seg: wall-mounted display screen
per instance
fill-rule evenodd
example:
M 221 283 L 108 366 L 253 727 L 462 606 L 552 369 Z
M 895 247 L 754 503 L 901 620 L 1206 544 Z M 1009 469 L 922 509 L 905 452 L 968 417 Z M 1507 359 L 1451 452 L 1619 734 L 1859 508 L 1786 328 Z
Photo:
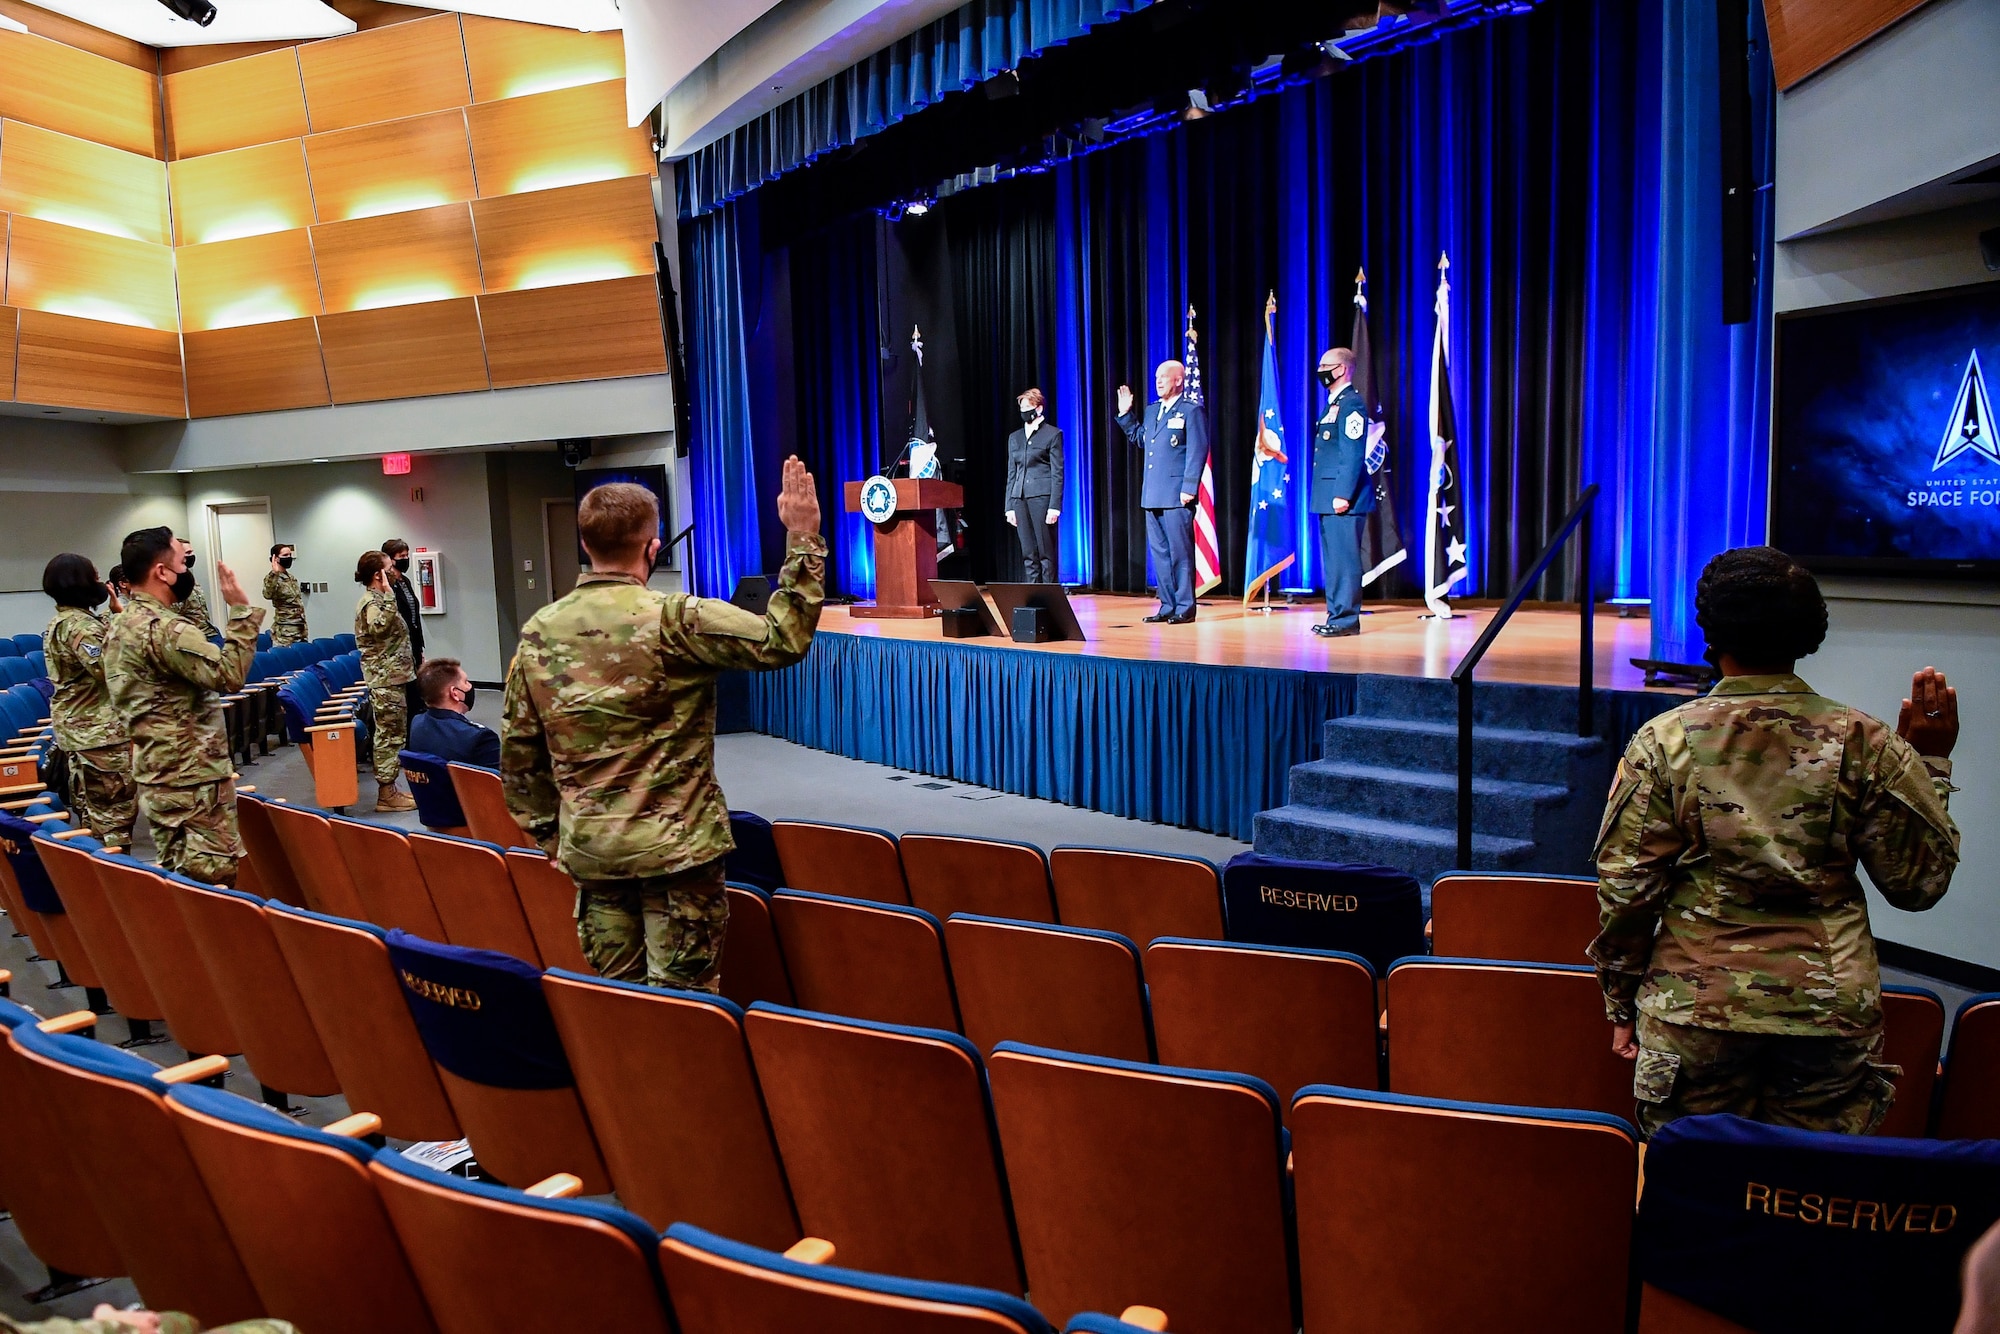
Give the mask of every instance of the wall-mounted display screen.
M 576 499 L 579 505 L 591 490 L 608 483 L 632 483 L 643 487 L 654 495 L 661 515 L 659 535 L 663 543 L 668 539 L 673 512 L 667 470 L 664 465 L 642 465 L 622 468 L 593 468 L 574 472 Z M 679 569 L 675 557 L 675 550 L 663 549 L 659 555 L 658 569 Z M 581 568 L 589 569 L 589 560 L 579 541 L 577 556 Z

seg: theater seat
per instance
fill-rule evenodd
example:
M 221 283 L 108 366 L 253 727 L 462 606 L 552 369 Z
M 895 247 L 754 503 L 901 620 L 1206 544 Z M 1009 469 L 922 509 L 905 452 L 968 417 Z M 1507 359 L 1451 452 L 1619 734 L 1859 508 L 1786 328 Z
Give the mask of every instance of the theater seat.
M 6 888 L 10 915 L 19 910 L 21 924 L 44 956 L 57 960 L 69 982 L 101 994 L 102 979 L 45 866 L 40 849 L 58 842 L 83 841 L 93 848 L 97 846 L 87 833 L 80 832 L 65 820 L 31 821 L 6 812 L 0 814 L 0 884 Z M 34 814 L 41 808 L 29 807 L 28 812 Z
M 43 1101 L 31 1083 L 32 1075 L 5 1036 L 17 1027 L 39 1023 L 37 1016 L 11 1001 L 0 1000 L 0 1097 L 0 1120 L 8 1129 L 0 1138 L 0 1196 L 29 1250 L 50 1269 L 52 1284 L 62 1275 L 106 1277 L 124 1274 L 126 1266 L 110 1231 L 87 1191 L 70 1142 L 70 1128 L 52 1104 Z
M 1902 1068 L 1902 1074 L 1894 1079 L 1896 1098 L 1887 1116 L 1874 1133 L 1881 1136 L 1915 1138 L 1925 1136 L 1930 1126 L 1946 1019 L 1943 1001 L 1933 992 L 1923 988 L 1889 985 L 1883 987 L 1881 1000 L 1884 1017 L 1884 1063 Z
M 400 1334 L 429 1334 L 435 1327 L 367 1167 L 376 1151 L 353 1137 L 310 1128 L 264 1106 L 215 1088 L 180 1086 L 167 1094 L 168 1109 L 264 1306 L 307 1331 L 396 1331 Z M 360 1134 L 374 1121 L 351 1125 Z
M 1318 1334 L 1458 1334 L 1466 1330 L 1558 1330 L 1580 1334 L 1620 1334 L 1626 1327 L 1629 1252 L 1638 1160 L 1636 1133 L 1628 1123 L 1605 1114 L 1469 1103 L 1316 1085 L 1299 1091 L 1292 1118 L 1300 1264 L 1306 1327 Z
M 458 801 L 471 837 L 503 848 L 536 846 L 533 840 L 524 832 L 508 810 L 499 774 L 493 770 L 451 761 L 447 766 Z
M 1159 1059 L 1163 1064 L 1235 1071 L 1260 1077 L 1279 1092 L 1281 1112 L 1288 1116 L 1291 1096 L 1306 1084 L 1336 1082 L 1365 1089 L 1379 1086 L 1376 977 L 1365 960 L 1354 954 L 1163 937 L 1147 947 L 1144 960 Z
M 954 987 L 966 1035 L 982 1053 L 1005 1040 L 1142 1062 L 1154 1058 L 1139 953 L 1129 940 L 1110 932 L 960 914 L 953 915 L 943 927 Z
M 986 1087 L 977 1051 L 956 1033 L 848 1020 L 760 1003 L 749 1008 L 744 1026 L 802 1231 L 833 1243 L 846 1265 L 881 1273 L 984 1287 L 1019 1294 L 1023 1288 Z
M 383 930 L 368 923 L 338 919 L 275 903 L 266 904 L 269 922 L 350 1108 L 363 1108 L 382 1118 L 385 1133 L 403 1140 L 428 1141 L 459 1139 L 463 1133 L 412 1018 L 388 954 Z
M 1632 1114 L 1633 1064 L 1611 1053 L 1601 991 L 1593 968 L 1444 958 L 1398 960 L 1387 976 L 1390 1090 L 1419 1096 L 1537 1107 L 1594 1110 L 1620 1117 Z
M 800 1235 L 743 1032 L 743 1012 L 728 1001 L 700 993 L 664 990 L 554 970 L 543 976 L 543 991 L 619 1201 L 658 1227 L 682 1220 L 763 1246 L 789 1247 Z
M 208 1326 L 262 1316 L 266 1310 L 246 1271 L 166 1108 L 165 1095 L 173 1082 L 210 1077 L 227 1067 L 218 1061 L 198 1061 L 164 1071 L 139 1057 L 82 1037 L 45 1033 L 33 1024 L 18 1024 L 8 1036 L 29 1085 L 61 1128 L 84 1187 L 146 1305 L 156 1309 L 184 1311 Z
M 638 1217 L 607 1204 L 571 1199 L 543 1198 L 430 1170 L 396 1153 L 379 1153 L 368 1166 L 442 1334 L 494 1334 L 494 1330 L 616 1332 L 620 1334 L 669 1334 L 656 1266 L 657 1235 Z
M 772 898 L 773 919 L 796 1000 L 801 1008 L 850 1017 L 957 1031 L 960 1026 L 945 957 L 941 925 L 929 914 L 918 909 L 786 889 Z
M 1003 1042 L 989 1061 L 989 1078 L 1029 1289 L 1039 1309 L 1054 1319 L 1142 1304 L 1167 1310 L 1178 1328 L 1224 1334 L 1292 1334 L 1297 1329 L 1288 1256 L 1282 1135 L 1275 1093 L 1252 1076 L 1122 1062 Z
M 726 873 L 728 880 L 753 886 L 769 894 L 784 885 L 783 873 L 770 821 L 752 812 L 731 810 L 728 817 L 735 846 L 727 858 Z
M 822 822 L 786 819 L 771 823 L 772 836 L 785 874 L 785 888 L 900 905 L 910 903 L 896 838 L 884 830 Z
M 509 849 L 503 859 L 520 910 L 544 967 L 595 975 L 596 970 L 583 955 L 577 929 L 578 887 L 572 878 L 538 849 Z
M 101 846 L 90 837 L 59 841 L 50 839 L 37 846 L 44 865 L 64 901 L 66 913 L 90 955 L 112 1007 L 130 1026 L 130 1044 L 165 1040 L 152 1035 L 151 1024 L 164 1019 L 164 1011 L 140 965 L 124 927 L 98 877 L 95 856 Z
M 1422 891 L 1415 878 L 1400 869 L 1378 865 L 1329 863 L 1278 858 L 1247 851 L 1231 859 L 1222 870 L 1223 891 L 1231 940 L 1288 947 L 1341 951 L 1362 956 L 1380 976 L 1398 957 L 1425 952 Z
M 288 855 L 268 814 L 269 803 L 263 797 L 238 790 L 236 800 L 239 830 L 248 854 L 244 862 L 239 863 L 239 887 L 257 893 L 262 897 L 302 907 L 308 906 L 303 892 L 292 869 Z M 243 878 L 246 865 L 254 879 L 254 886 Z
M 523 1188 L 556 1173 L 570 1173 L 582 1181 L 584 1194 L 604 1194 L 613 1189 L 583 1109 L 562 1043 L 542 992 L 540 968 L 509 955 L 422 940 L 394 930 L 385 939 L 413 1019 L 481 1168 L 496 1180 Z
M 1958 1314 L 1960 1269 L 1966 1252 L 2000 1216 L 2000 1142 L 1868 1138 L 1800 1131 L 1725 1115 L 1678 1119 L 1650 1138 L 1638 1221 L 1637 1264 L 1643 1281 L 1713 1315 L 1759 1330 L 1873 1330 L 1950 1331 Z M 1642 1298 L 1639 1328 L 1652 1334 L 1679 1334 L 1691 1326 L 1673 1322 L 1649 1291 Z M 1814 1315 L 1800 1309 L 1803 1293 L 1828 1294 Z
M 661 1241 L 659 1256 L 681 1334 L 944 1334 L 1052 1334 L 1051 1325 L 1019 1297 L 967 1286 L 918 1281 L 798 1261 L 683 1224 L 675 1224 Z
M 1962 1004 L 1955 1017 L 1939 1109 L 1937 1134 L 1940 1139 L 2000 1139 L 2000 992 L 1975 995 Z
M 1058 919 L 1066 925 L 1112 931 L 1127 937 L 1140 947 L 1161 936 L 1221 939 L 1224 935 L 1220 882 L 1214 865 L 1200 858 L 1115 849 L 1071 846 L 1052 849 L 1049 860 Z
M 419 821 L 433 832 L 462 836 L 470 835 L 466 817 L 459 801 L 447 761 L 435 755 L 412 750 L 401 750 L 398 757 L 416 804 Z
M 944 919 L 956 913 L 1050 924 L 1056 920 L 1047 859 L 1039 847 L 1026 843 L 929 833 L 906 833 L 899 841 L 900 855 L 912 904 Z
M 405 831 L 389 826 L 337 816 L 329 818 L 329 828 L 368 921 L 385 928 L 399 928 L 429 939 L 442 940 L 448 938 L 432 900 L 431 894 Z
M 322 811 L 276 802 L 267 802 L 263 809 L 283 847 L 307 907 L 320 914 L 358 920 L 369 920 L 367 907 L 361 898 L 333 834 L 329 818 Z
M 1483 873 L 1456 873 L 1438 877 L 1431 889 L 1432 951 L 1441 956 L 1565 964 L 1588 964 L 1586 949 L 1599 931 L 1596 879 L 1585 877 Z
M 720 994 L 743 1007 L 760 1000 L 789 1006 L 796 1001 L 784 958 L 778 943 L 773 917 L 771 896 L 755 886 L 731 883 L 726 887 L 730 913 L 721 964 Z
M 444 933 L 442 940 L 462 947 L 505 953 L 539 968 L 543 962 L 519 901 L 501 846 L 488 842 L 427 833 L 409 835 L 409 845 L 425 881 Z
M 95 868 L 106 897 L 110 900 L 154 996 L 163 1008 L 169 1033 L 191 1055 L 236 1055 L 244 1050 L 224 1003 L 188 929 L 179 902 L 184 886 L 193 885 L 125 854 L 100 851 L 94 855 Z

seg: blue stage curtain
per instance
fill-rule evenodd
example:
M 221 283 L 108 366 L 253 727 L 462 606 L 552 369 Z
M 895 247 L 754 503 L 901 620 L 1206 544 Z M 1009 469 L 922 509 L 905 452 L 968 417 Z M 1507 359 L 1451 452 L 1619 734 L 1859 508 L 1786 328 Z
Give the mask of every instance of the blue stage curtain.
M 681 217 L 697 217 L 784 173 L 885 128 L 950 94 L 970 89 L 1040 51 L 1080 36 L 1095 26 L 1147 6 L 1153 0 L 974 0 L 861 62 L 812 87 L 690 156 L 676 177 Z
M 829 534 L 831 565 L 830 589 L 864 601 L 872 599 L 876 584 L 873 528 L 862 515 L 845 511 L 844 483 L 874 474 L 892 432 L 900 434 L 907 422 L 885 420 L 880 383 L 877 308 L 876 219 L 872 214 L 853 217 L 792 245 L 790 261 L 796 400 L 796 438 L 800 456 L 818 480 L 825 532 Z
M 1714 5 L 1664 0 L 1661 28 L 1664 51 L 1660 128 L 1662 193 L 1655 382 L 1658 394 L 1652 492 L 1652 655 L 1659 660 L 1700 662 L 1706 644 L 1694 619 L 1694 583 L 1705 561 L 1722 550 L 1767 540 L 1773 238 L 1770 193 L 1760 191 L 1755 218 L 1759 261 L 1752 321 L 1734 326 L 1722 324 L 1720 236 L 1721 216 L 1718 38 Z M 1775 91 L 1766 41 L 1760 40 L 1752 55 L 1753 170 L 1756 180 L 1771 180 Z M 1752 12 L 1761 32 L 1761 5 Z
M 729 597 L 739 577 L 763 569 L 747 358 L 743 257 L 740 252 L 738 207 L 731 206 L 681 226 L 693 435 L 689 456 L 694 520 L 692 588 L 707 596 Z

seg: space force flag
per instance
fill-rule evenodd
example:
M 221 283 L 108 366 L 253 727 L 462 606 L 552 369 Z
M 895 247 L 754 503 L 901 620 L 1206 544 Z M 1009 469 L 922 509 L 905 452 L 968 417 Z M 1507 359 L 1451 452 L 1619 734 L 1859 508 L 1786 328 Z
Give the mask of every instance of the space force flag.
M 1436 300 L 1436 325 L 1429 401 L 1430 467 L 1426 527 L 1424 598 L 1432 614 L 1443 620 L 1454 616 L 1447 599 L 1454 587 L 1467 577 L 1465 529 L 1459 453 L 1447 355 L 1449 312 L 1448 256 L 1440 254 L 1440 277 Z
M 1349 347 L 1353 352 L 1352 383 L 1360 394 L 1369 418 L 1365 462 L 1376 499 L 1375 508 L 1365 517 L 1362 534 L 1362 584 L 1365 588 L 1408 560 L 1393 495 L 1393 468 L 1386 437 L 1386 427 L 1372 377 L 1372 354 L 1364 271 L 1358 271 L 1353 306 L 1353 324 Z
M 1296 561 L 1296 535 L 1290 497 L 1290 475 L 1276 370 L 1273 329 L 1276 306 L 1274 293 L 1270 294 L 1265 309 L 1266 343 L 1264 347 L 1258 419 L 1254 433 L 1243 604 L 1247 606 L 1260 589 Z

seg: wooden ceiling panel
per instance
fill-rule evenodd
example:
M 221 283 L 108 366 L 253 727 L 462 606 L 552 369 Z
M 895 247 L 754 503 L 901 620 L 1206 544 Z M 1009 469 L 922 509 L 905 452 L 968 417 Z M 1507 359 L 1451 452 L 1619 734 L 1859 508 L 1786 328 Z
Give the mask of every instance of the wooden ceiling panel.
M 626 126 L 624 81 L 620 79 L 475 105 L 466 112 L 480 194 L 490 197 L 629 176 L 656 174 L 657 163 L 650 148 L 650 128 Z
M 15 398 L 15 385 L 19 316 L 20 312 L 13 307 L 0 306 L 0 400 L 11 400 Z
M 329 222 L 368 217 L 472 199 L 475 189 L 470 151 L 462 110 L 453 110 L 307 137 L 305 147 L 318 221 Z
M 495 388 L 666 373 L 667 365 L 658 289 L 654 277 L 643 276 L 565 286 L 488 294 L 478 298 L 492 383 Z
M 1922 6 L 1928 0 L 1764 0 L 1775 77 L 1780 88 L 1787 90 Z
M 312 129 L 318 133 L 464 106 L 472 100 L 458 15 L 444 14 L 302 45 L 298 49 Z
M 169 74 L 163 81 L 167 124 L 172 156 L 183 159 L 304 135 L 309 127 L 296 51 L 287 46 L 266 53 Z
M 157 76 L 151 72 L 29 33 L 0 30 L 0 115 L 155 158 L 164 156 L 163 127 Z
M 16 214 L 12 217 L 4 303 L 20 307 L 171 332 L 178 328 L 172 249 L 166 246 L 101 234 Z
M 624 77 L 625 71 L 622 34 L 616 31 L 584 33 L 469 14 L 463 16 L 464 40 L 474 102 L 486 102 Z
M 475 201 L 472 206 L 486 291 L 501 291 L 653 273 L 656 267 L 654 247 L 658 234 L 650 177 L 640 176 Z
M 32 33 L 118 62 L 150 74 L 156 72 L 159 53 L 147 45 L 21 0 L 0 0 L 0 14 L 21 23 Z
M 334 403 L 350 403 L 482 390 L 490 388 L 475 300 L 463 299 L 326 315 L 319 322 L 328 382 Z
M 292 139 L 195 158 L 184 158 L 169 164 L 177 245 L 187 246 L 305 227 L 314 221 L 312 195 L 301 141 Z
M 311 229 L 325 310 L 344 312 L 470 296 L 480 290 L 479 267 L 469 207 L 462 203 L 371 218 L 324 224 Z
M 331 402 L 315 320 L 304 318 L 257 326 L 189 332 L 184 338 L 189 407 L 191 416 L 208 417 L 322 406 Z
M 183 328 L 189 331 L 209 331 L 307 318 L 319 314 L 322 308 L 309 231 L 301 229 L 178 249 L 176 255 Z
M 179 335 L 171 330 L 152 330 L 24 308 L 20 313 L 16 398 L 20 402 L 168 417 L 187 415 Z
M 0 209 L 163 245 L 171 241 L 165 164 L 154 158 L 124 151 L 13 120 L 0 120 Z

